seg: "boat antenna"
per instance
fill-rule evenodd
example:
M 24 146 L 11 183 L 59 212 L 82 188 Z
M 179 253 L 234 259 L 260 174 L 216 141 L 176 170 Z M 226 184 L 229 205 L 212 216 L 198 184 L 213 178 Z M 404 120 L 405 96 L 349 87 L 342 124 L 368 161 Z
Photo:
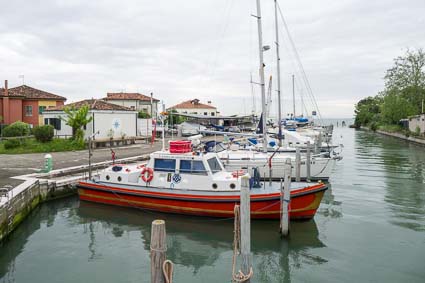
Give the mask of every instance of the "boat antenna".
M 275 16 L 275 24 L 276 42 L 275 40 L 276 48 L 277 72 L 277 84 L 278 104 L 278 134 L 279 146 L 282 146 L 282 127 L 281 122 L 282 118 L 281 99 L 281 90 L 280 69 L 280 65 L 279 44 L 279 35 L 278 31 L 277 4 L 277 0 L 274 0 Z
M 262 110 L 263 116 L 262 118 L 263 122 L 262 126 L 263 136 L 263 150 L 266 154 L 267 150 L 267 127 L 266 123 L 267 119 L 266 114 L 266 101 L 265 90 L 264 71 L 263 52 L 269 49 L 270 48 L 265 48 L 265 45 L 263 48 L 262 37 L 262 30 L 261 13 L 260 0 L 256 0 L 257 12 L 257 16 L 253 16 L 257 18 L 258 33 L 259 55 L 259 66 L 260 82 L 261 90 Z

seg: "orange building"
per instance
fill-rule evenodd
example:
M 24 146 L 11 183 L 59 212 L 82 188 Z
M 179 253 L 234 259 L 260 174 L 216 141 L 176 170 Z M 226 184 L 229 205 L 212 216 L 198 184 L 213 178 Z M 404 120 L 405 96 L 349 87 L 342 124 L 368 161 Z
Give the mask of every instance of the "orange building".
M 37 89 L 24 85 L 8 89 L 7 81 L 6 80 L 4 88 L 0 88 L 0 116 L 1 120 L 0 123 L 8 125 L 17 121 L 21 121 L 29 124 L 33 126 L 43 125 L 42 112 L 51 107 L 55 107 L 63 105 L 67 98 L 61 96 Z

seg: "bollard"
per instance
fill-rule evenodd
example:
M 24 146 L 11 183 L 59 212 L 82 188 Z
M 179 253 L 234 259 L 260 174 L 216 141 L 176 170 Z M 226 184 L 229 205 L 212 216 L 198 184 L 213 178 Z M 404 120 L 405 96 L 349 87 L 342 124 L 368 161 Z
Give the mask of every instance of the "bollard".
M 296 149 L 295 172 L 296 178 L 296 182 L 300 182 L 301 163 L 301 154 L 300 149 L 298 146 Z
M 166 258 L 166 248 L 167 250 L 166 241 L 166 235 L 165 220 L 153 220 L 151 228 L 151 242 L 150 246 L 151 268 L 151 283 L 164 283 L 165 279 L 163 273 L 163 265 Z
M 48 173 L 53 169 L 53 165 L 52 156 L 51 154 L 46 154 L 44 157 L 44 173 Z
M 281 217 L 281 232 L 282 236 L 288 236 L 289 232 L 289 222 L 290 218 L 289 213 L 290 199 L 291 199 L 290 195 L 291 183 L 291 172 L 292 168 L 291 165 L 291 161 L 288 157 L 285 162 L 284 175 L 284 184 L 283 189 L 281 185 L 281 212 L 282 210 Z
M 249 175 L 244 175 L 246 176 L 241 177 L 242 181 L 240 201 L 240 210 L 241 236 L 240 241 L 241 239 L 241 255 L 242 259 L 241 266 L 241 271 L 246 275 L 250 274 L 251 268 L 251 261 L 250 257 L 251 252 L 250 241 L 250 198 L 249 179 Z M 250 282 L 250 278 L 249 280 L 243 282 Z
M 311 148 L 310 143 L 311 142 L 307 141 L 307 145 L 306 160 L 306 178 L 308 182 L 310 182 L 311 174 Z

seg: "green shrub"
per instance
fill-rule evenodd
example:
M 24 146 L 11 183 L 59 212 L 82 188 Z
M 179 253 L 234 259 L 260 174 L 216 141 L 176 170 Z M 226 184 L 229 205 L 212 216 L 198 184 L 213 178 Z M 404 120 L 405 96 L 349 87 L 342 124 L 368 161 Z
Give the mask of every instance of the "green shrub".
M 3 136 L 6 137 L 11 137 L 26 136 L 30 134 L 30 128 L 29 124 L 19 121 L 18 121 L 11 124 L 4 128 L 3 132 Z
M 138 118 L 142 119 L 146 119 L 150 118 L 150 114 L 147 113 L 143 111 L 139 111 L 138 114 Z
M 52 125 L 45 125 L 41 126 L 38 126 L 34 127 L 33 132 L 34 135 L 37 141 L 42 142 L 47 142 L 52 141 L 54 134 L 54 129 Z
M 370 129 L 375 132 L 377 130 L 378 126 L 376 122 L 372 122 L 370 125 Z
M 6 140 L 4 144 L 4 148 L 7 149 L 13 149 L 19 147 L 21 145 L 21 141 L 20 143 L 19 139 L 8 139 L 10 140 Z

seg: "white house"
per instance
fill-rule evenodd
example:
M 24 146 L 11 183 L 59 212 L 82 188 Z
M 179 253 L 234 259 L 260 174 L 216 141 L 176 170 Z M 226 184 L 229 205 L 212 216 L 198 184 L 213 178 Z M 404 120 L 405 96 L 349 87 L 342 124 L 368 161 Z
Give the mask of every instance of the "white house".
M 153 98 L 152 94 L 148 96 L 138 93 L 126 93 L 123 92 L 119 93 L 107 93 L 107 97 L 102 100 L 108 101 L 107 102 L 127 107 L 133 110 L 140 111 L 147 113 L 153 117 L 157 117 L 157 108 L 159 100 L 154 98 Z
M 425 114 L 421 114 L 421 115 L 412 116 L 408 118 L 409 120 L 409 130 L 412 132 L 416 132 L 416 129 L 419 128 L 420 132 L 420 134 L 424 134 L 425 132 Z
M 212 105 L 211 106 L 211 101 L 208 101 L 207 104 L 200 103 L 200 99 L 192 99 L 194 100 L 189 100 L 173 106 L 167 109 L 167 111 L 174 110 L 175 110 L 179 113 L 184 114 L 191 114 L 209 116 L 217 116 L 218 112 L 216 107 Z
M 76 110 L 85 105 L 89 105 L 89 110 L 88 115 L 94 119 L 84 127 L 85 137 L 86 138 L 99 130 L 99 134 L 94 138 L 104 138 L 113 137 L 118 138 L 124 136 L 138 136 L 138 112 L 126 107 L 107 102 L 99 99 L 90 99 L 52 108 L 46 109 L 43 114 L 44 123 L 52 125 L 55 129 L 55 135 L 60 136 L 72 136 L 72 128 L 65 123 L 66 115 L 62 108 L 67 107 L 74 107 Z

